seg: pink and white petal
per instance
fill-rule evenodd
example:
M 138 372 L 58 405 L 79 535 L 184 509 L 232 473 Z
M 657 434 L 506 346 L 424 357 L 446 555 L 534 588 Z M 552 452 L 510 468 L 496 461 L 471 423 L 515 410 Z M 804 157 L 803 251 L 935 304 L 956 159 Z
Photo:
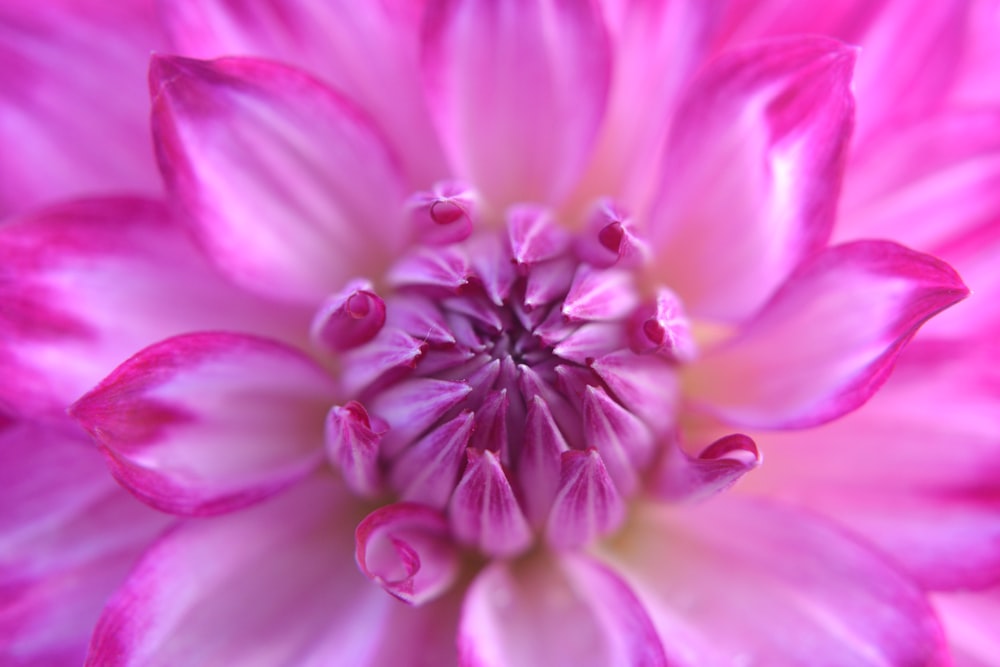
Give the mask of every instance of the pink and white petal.
M 458 546 L 450 539 L 447 520 L 442 512 L 427 506 L 413 503 L 396 503 L 380 507 L 364 518 L 355 531 L 355 561 L 363 574 L 395 597 L 411 605 L 420 606 L 438 597 L 452 585 L 460 571 Z
M 942 338 L 957 341 L 978 340 L 985 343 L 994 342 L 1000 337 L 1000 273 L 996 269 L 996 260 L 1000 253 L 1000 211 L 995 217 L 968 231 L 960 231 L 951 239 L 940 244 L 935 250 L 935 255 L 942 257 L 958 270 L 971 291 L 970 298 L 942 317 L 931 321 L 927 331 L 921 333 L 921 339 Z
M 695 0 L 601 0 L 615 55 L 607 113 L 590 164 L 574 194 L 581 206 L 589 206 L 596 194 L 615 197 L 636 212 L 644 211 L 651 196 L 657 173 L 657 165 L 679 92 L 688 81 L 704 57 L 718 14 L 706 3 Z
M 855 88 L 859 103 L 859 136 L 868 137 L 871 130 L 905 118 L 918 117 L 939 106 L 945 100 L 963 54 L 969 26 L 969 1 L 943 2 L 931 6 L 920 0 L 838 0 L 818 6 L 793 0 L 738 0 L 726 2 L 717 48 L 751 39 L 800 34 L 824 34 L 861 47 L 862 54 L 859 58 Z
M 1000 83 L 996 76 L 996 62 L 1000 61 L 1000 3 L 996 0 L 972 0 L 970 9 L 969 30 L 966 36 L 962 61 L 952 86 L 951 99 L 956 106 L 971 106 L 996 105 L 1000 100 Z
M 648 233 L 654 256 L 648 279 L 655 284 L 667 284 L 681 296 L 690 314 L 729 321 L 742 319 L 757 309 L 802 258 L 824 246 L 830 234 L 853 117 L 853 102 L 850 85 L 855 49 L 823 37 L 801 37 L 767 42 L 735 51 L 710 63 L 688 89 L 677 112 L 663 158 L 660 197 L 651 214 Z
M 334 401 L 336 387 L 325 371 L 298 350 L 270 340 L 237 334 L 201 333 L 174 337 L 138 352 L 70 408 L 71 415 L 98 441 L 117 480 L 141 499 L 159 509 L 172 513 L 202 515 L 231 511 L 270 496 L 305 476 L 323 460 L 325 414 Z
M 151 65 L 154 140 L 167 187 L 194 221 L 200 239 L 221 268 L 244 287 L 288 300 L 314 303 L 341 288 L 349 279 L 378 274 L 405 244 L 403 205 L 405 187 L 397 161 L 368 117 L 339 94 L 299 70 L 262 60 L 234 58 L 208 62 L 175 57 L 155 57 Z
M 584 556 L 567 554 L 559 557 L 540 556 L 515 562 L 495 561 L 478 575 L 467 592 L 458 635 L 459 663 L 465 667 L 505 667 L 509 665 L 532 667 L 660 667 L 667 664 L 660 641 L 647 613 L 634 591 L 610 570 Z
M 918 118 L 941 106 L 958 69 L 963 53 L 969 15 L 970 0 L 962 0 L 929 4 L 921 0 L 885 0 L 877 17 L 858 40 L 864 55 L 859 58 L 855 86 L 859 112 L 857 136 L 861 142 L 866 141 L 876 129 L 904 119 Z
M 610 76 L 611 60 L 609 40 L 599 9 L 593 1 L 544 0 L 540 2 L 524 0 L 502 3 L 480 3 L 468 0 L 429 0 L 424 33 L 423 68 L 425 87 L 432 114 L 458 177 L 475 184 L 489 207 L 498 210 L 518 201 L 557 204 L 568 192 L 586 164 L 603 117 Z
M 0 145 L 6 147 L 0 153 L 0 217 L 26 210 L 48 200 L 78 196 L 84 193 L 133 192 L 158 193 L 161 187 L 148 138 L 145 66 L 149 51 L 161 48 L 166 40 L 152 15 L 151 0 L 132 0 L 110 3 L 93 0 L 55 0 L 41 4 L 27 0 L 7 0 L 0 7 Z
M 10 221 L 0 228 L 0 299 L 5 305 L 0 314 L 0 370 L 9 381 L 0 384 L 0 399 L 26 413 L 64 412 L 65 406 L 91 388 L 130 353 L 171 335 L 192 330 L 233 329 L 250 331 L 295 341 L 307 330 L 309 313 L 247 294 L 220 277 L 161 203 L 140 198 L 107 198 L 66 203 Z
M 969 293 L 955 272 L 946 263 L 887 241 L 860 241 L 830 248 L 804 261 L 781 288 L 736 337 L 705 353 L 699 361 L 689 366 L 686 378 L 693 403 L 728 423 L 757 428 L 798 428 L 819 424 L 844 415 L 864 403 L 886 379 L 899 352 L 925 320 L 965 297 Z
M 995 631 L 1000 625 L 1000 587 L 981 592 L 938 594 L 933 597 L 933 602 L 943 623 L 955 660 L 956 667 L 996 667 L 1000 658 L 1000 635 Z
M 435 607 L 411 611 L 365 579 L 353 562 L 353 526 L 363 512 L 332 479 L 324 476 L 308 479 L 281 496 L 247 510 L 212 519 L 190 520 L 154 544 L 108 605 L 94 633 L 87 667 L 240 665 L 258 667 L 277 665 L 390 665 L 386 653 L 422 650 L 424 640 L 432 654 L 441 652 L 442 635 L 455 633 L 447 613 L 434 617 Z M 437 629 L 428 622 L 428 614 L 441 624 Z M 404 646 L 384 647 L 398 640 Z
M 867 405 L 844 418 L 807 432 L 758 435 L 768 463 L 746 479 L 738 490 L 784 498 L 827 514 L 879 546 L 925 586 L 937 589 L 982 587 L 1000 580 L 1000 424 L 994 415 L 1000 414 L 1000 352 L 994 347 L 949 344 L 932 346 L 916 342 L 905 351 L 892 377 Z
M 867 238 L 889 238 L 929 253 L 950 239 L 973 229 L 986 220 L 1000 217 L 1000 110 L 951 112 L 880 133 L 877 141 L 855 155 L 846 176 L 835 239 L 840 240 Z
M 833 529 L 820 519 L 775 504 L 719 500 L 678 509 L 665 505 L 639 505 L 628 530 L 616 539 L 614 552 L 601 553 L 616 568 L 649 611 L 673 664 L 703 667 L 728 667 L 734 664 L 758 664 L 776 667 L 824 667 L 904 665 L 945 666 L 949 663 L 940 626 L 922 590 L 866 546 Z
M 206 60 L 235 54 L 275 59 L 303 68 L 327 82 L 368 111 L 399 153 L 411 186 L 426 187 L 446 175 L 445 159 L 430 120 L 420 83 L 419 48 L 423 1 L 396 0 L 357 3 L 350 0 L 266 0 L 247 5 L 239 0 L 196 0 L 178 3 L 160 0 L 157 6 L 177 53 Z
M 0 663 L 38 667 L 82 664 L 91 630 L 107 597 L 123 579 L 143 548 L 172 520 L 139 504 L 111 480 L 99 455 L 89 444 L 86 437 L 69 423 L 14 422 L 0 432 Z

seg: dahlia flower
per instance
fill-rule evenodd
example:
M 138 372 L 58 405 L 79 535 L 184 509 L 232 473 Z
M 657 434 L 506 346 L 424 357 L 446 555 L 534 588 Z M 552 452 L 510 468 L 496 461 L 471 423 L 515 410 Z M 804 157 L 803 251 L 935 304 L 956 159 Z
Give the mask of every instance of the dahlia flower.
M 0 213 L 0 328 L 0 660 L 6 665 L 113 665 L 822 666 L 1000 666 L 1000 271 L 1000 9 L 995 1 L 840 0 L 821 6 L 789 0 L 348 0 L 180 1 L 0 0 Z

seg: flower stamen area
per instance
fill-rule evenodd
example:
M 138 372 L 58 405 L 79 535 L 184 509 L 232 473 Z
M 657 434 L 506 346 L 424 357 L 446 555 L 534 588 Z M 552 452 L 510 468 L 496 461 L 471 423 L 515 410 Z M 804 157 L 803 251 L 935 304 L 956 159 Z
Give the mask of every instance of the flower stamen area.
M 423 532 L 425 542 L 446 539 L 490 557 L 514 557 L 541 541 L 559 549 L 579 547 L 616 530 L 624 520 L 626 501 L 641 489 L 648 467 L 661 458 L 656 443 L 669 441 L 676 427 L 672 412 L 678 369 L 695 351 L 679 298 L 665 289 L 649 300 L 639 296 L 635 258 L 643 247 L 620 208 L 602 203 L 586 231 L 576 235 L 558 224 L 547 209 L 532 205 L 512 206 L 500 230 L 479 224 L 471 191 L 456 184 L 444 184 L 410 199 L 414 228 L 424 242 L 395 263 L 379 296 L 367 281 L 356 281 L 331 298 L 315 318 L 314 340 L 340 355 L 343 384 L 354 399 L 331 409 L 327 425 L 327 453 L 350 487 L 360 495 L 390 502 L 367 518 L 359 532 L 359 563 L 364 571 L 395 595 L 413 602 L 413 581 L 405 577 L 392 585 L 365 560 L 365 553 L 406 555 L 399 572 L 417 573 L 419 558 L 398 536 Z M 362 534 L 388 540 L 383 546 L 361 545 Z M 441 519 L 429 524 L 428 511 Z

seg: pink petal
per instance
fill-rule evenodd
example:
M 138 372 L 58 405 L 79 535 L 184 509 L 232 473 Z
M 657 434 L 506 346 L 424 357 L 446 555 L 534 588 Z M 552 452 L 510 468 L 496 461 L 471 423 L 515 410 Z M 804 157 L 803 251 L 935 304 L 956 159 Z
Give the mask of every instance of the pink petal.
M 334 406 L 327 415 L 326 428 L 326 450 L 331 461 L 340 471 L 346 484 L 354 492 L 367 497 L 373 497 L 382 491 L 382 476 L 378 461 L 379 447 L 381 439 L 388 427 L 383 421 L 372 418 L 358 401 L 351 401 L 343 406 Z
M 573 184 L 588 157 L 603 114 L 609 79 L 610 55 L 606 32 L 597 7 L 592 3 L 561 0 L 525 1 L 488 5 L 464 0 L 433 0 L 428 3 L 424 37 L 423 70 L 429 103 L 448 154 L 460 177 L 475 184 L 487 202 L 499 209 L 520 200 L 556 204 Z
M 365 518 L 357 527 L 355 557 L 362 572 L 394 596 L 410 604 L 420 605 L 441 595 L 454 582 L 459 570 L 458 549 L 450 542 L 447 522 L 442 514 L 426 506 L 410 503 L 398 503 L 379 508 Z
M 638 212 L 643 210 L 656 189 L 657 164 L 679 94 L 701 64 L 719 12 L 715 4 L 691 0 L 602 0 L 601 4 L 611 37 L 614 56 L 612 78 L 606 117 L 588 169 L 577 192 L 581 199 L 592 197 L 595 190 L 620 199 Z
M 675 428 L 679 397 L 679 386 L 675 365 L 657 356 L 637 355 L 624 349 L 604 356 L 594 361 L 591 367 L 622 404 L 637 415 L 657 434 L 666 434 Z
M 882 11 L 860 40 L 865 57 L 859 58 L 855 86 L 859 102 L 858 135 L 866 138 L 874 128 L 890 125 L 902 118 L 921 117 L 940 105 L 960 62 L 969 14 L 969 2 L 948 2 L 931 5 L 917 0 L 891 0 L 882 3 Z
M 235 334 L 209 333 L 174 337 L 137 353 L 71 408 L 71 414 L 100 444 L 116 478 L 139 498 L 166 512 L 201 515 L 232 511 L 273 494 L 309 473 L 322 458 L 324 414 L 333 400 L 335 386 L 326 373 L 298 351 L 270 340 Z
M 730 11 L 721 31 L 732 45 L 744 40 L 783 35 L 824 34 L 861 47 L 863 55 L 859 60 L 854 86 L 859 103 L 859 137 L 870 138 L 874 130 L 887 127 L 903 119 L 926 115 L 946 99 L 967 39 L 970 3 L 965 1 L 940 3 L 930 6 L 919 0 L 838 0 L 819 7 L 793 0 L 739 0 L 728 3 Z
M 925 320 L 965 297 L 968 292 L 955 272 L 941 261 L 884 241 L 861 241 L 831 248 L 805 261 L 753 320 L 732 340 L 709 352 L 690 368 L 690 396 L 729 423 L 765 428 L 792 428 L 818 424 L 838 417 L 862 405 L 886 379 L 900 350 Z
M 372 413 L 382 418 L 391 426 L 383 441 L 383 452 L 390 457 L 395 457 L 406 446 L 463 400 L 473 389 L 467 383 L 417 378 L 401 382 L 389 389 L 379 393 L 370 406 Z
M 651 215 L 650 241 L 655 258 L 651 270 L 658 281 L 676 290 L 692 315 L 737 321 L 755 311 L 801 259 L 824 245 L 832 227 L 844 158 L 852 123 L 853 105 L 849 85 L 856 50 L 822 37 L 801 37 L 742 48 L 712 62 L 692 84 L 677 113 L 665 153 L 659 203 Z
M 663 667 L 667 664 L 660 641 L 645 610 L 633 591 L 613 573 L 585 557 L 569 554 L 556 558 L 541 557 L 515 564 L 497 560 L 480 573 L 469 588 L 463 608 L 458 640 L 460 663 L 472 667 L 503 667 L 509 665 L 560 667 Z
M 616 529 L 625 520 L 625 506 L 622 498 L 611 478 L 600 454 L 594 448 L 584 451 L 572 450 L 562 453 L 558 491 L 553 501 L 547 525 L 546 537 L 552 546 L 561 549 L 583 546 L 595 539 Z
M 453 493 L 449 508 L 449 518 L 452 531 L 456 538 L 477 548 L 482 552 L 497 557 L 513 556 L 526 549 L 533 541 L 533 534 L 520 508 L 510 483 L 496 455 L 492 451 L 469 448 L 467 452 L 467 464 L 461 480 Z
M 458 182 L 437 183 L 432 190 L 419 192 L 411 196 L 408 202 L 411 220 L 420 242 L 433 245 L 445 245 L 462 241 L 469 237 L 480 221 L 478 198 L 472 189 Z
M 101 380 L 107 372 L 134 351 L 168 336 L 194 330 L 234 329 L 256 332 L 297 341 L 308 322 L 308 313 L 249 295 L 221 279 L 191 242 L 185 231 L 158 202 L 135 198 L 76 200 L 6 223 L 0 230 L 0 302 L 0 374 L 11 381 L 0 383 L 0 399 L 26 412 L 53 411 L 61 414 L 67 405 Z
M 404 499 L 439 508 L 445 507 L 459 476 L 473 426 L 473 414 L 465 410 L 453 419 L 439 426 L 405 450 L 394 464 L 391 475 L 393 485 Z
M 631 273 L 615 269 L 597 270 L 587 265 L 581 264 L 574 276 L 573 281 L 562 305 L 562 313 L 567 317 L 574 320 L 613 320 L 626 316 L 636 305 L 636 292 Z
M 161 188 L 148 138 L 145 68 L 149 52 L 163 47 L 165 39 L 153 16 L 152 3 L 144 0 L 89 4 L 84 11 L 75 0 L 54 0 L 46 3 L 6 2 L 0 8 L 0 143 L 5 148 L 0 153 L 0 217 L 24 211 L 47 201 L 90 194 L 127 191 L 156 194 Z
M 1000 202 L 995 194 L 1000 188 L 1000 112 L 986 111 L 948 113 L 881 132 L 876 143 L 857 154 L 845 179 L 841 220 L 836 229 L 837 238 L 843 240 L 868 237 L 891 238 L 907 245 L 929 252 L 958 233 L 972 229 L 981 223 L 1000 214 Z
M 386 314 L 385 302 L 374 292 L 371 284 L 366 281 L 352 281 L 347 287 L 327 299 L 314 318 L 312 328 L 312 337 L 320 346 L 334 352 L 342 352 L 363 345 L 375 337 L 385 324 Z
M 523 450 L 518 462 L 517 476 L 524 496 L 525 513 L 535 526 L 544 525 L 559 486 L 562 453 L 570 450 L 552 415 L 546 402 L 540 395 L 534 394 L 529 405 L 525 423 Z
M 940 594 L 934 597 L 934 604 L 943 622 L 955 660 L 956 667 L 991 667 L 996 664 L 996 659 L 1000 652 L 1000 637 L 995 630 L 1000 624 L 1000 589 L 994 588 L 980 592 Z
M 449 665 L 447 643 L 454 632 L 453 612 L 441 605 L 416 615 L 372 585 L 353 564 L 352 525 L 359 508 L 326 477 L 307 481 L 271 502 L 215 519 L 187 522 L 154 545 L 107 607 L 93 637 L 87 667 L 141 666 L 152 667 L 239 665 L 250 667 L 297 664 L 370 666 L 393 663 L 390 657 L 421 650 Z
M 715 441 L 696 456 L 692 456 L 674 444 L 667 447 L 647 487 L 653 496 L 675 502 L 681 501 L 702 500 L 728 489 L 744 475 L 760 466 L 762 458 L 753 440 L 744 434 L 730 434 Z
M 227 59 L 211 62 L 157 56 L 151 64 L 154 139 L 168 188 L 194 220 L 200 238 L 218 264 L 239 283 L 255 291 L 297 301 L 318 300 L 356 276 L 382 269 L 404 243 L 403 184 L 396 162 L 369 119 L 338 94 L 296 69 L 253 59 Z
M 129 496 L 108 476 L 100 455 L 65 418 L 56 423 L 14 422 L 0 430 L 0 664 L 21 666 L 76 665 L 82 664 L 93 625 L 109 595 L 124 578 L 141 551 L 172 519 L 148 509 Z
M 538 206 L 522 204 L 513 207 L 507 211 L 507 228 L 514 260 L 520 264 L 533 264 L 554 258 L 564 253 L 569 244 L 569 236 L 565 229 L 559 227 L 548 210 Z
M 625 496 L 631 495 L 638 483 L 637 472 L 643 469 L 652 456 L 654 443 L 652 434 L 647 426 L 638 418 L 613 400 L 602 388 L 586 387 L 583 405 L 583 414 L 585 441 L 599 452 L 618 491 Z
M 997 218 L 991 218 L 974 229 L 967 231 L 957 230 L 954 238 L 940 244 L 935 250 L 935 254 L 945 259 L 958 270 L 971 291 L 970 298 L 940 318 L 931 321 L 925 336 L 943 337 L 958 341 L 977 339 L 984 342 L 995 341 L 1000 330 L 1000 272 L 996 271 L 996 257 L 1000 256 L 1000 224 L 996 223 Z
M 424 3 L 399 0 L 360 3 L 349 0 L 259 0 L 248 6 L 237 0 L 189 0 L 180 3 L 160 2 L 159 9 L 177 53 L 207 59 L 236 54 L 257 56 L 289 63 L 316 74 L 365 108 L 400 152 L 401 161 L 411 184 L 425 188 L 446 174 L 445 161 L 424 102 L 419 73 L 418 50 Z
M 949 665 L 941 629 L 921 589 L 901 575 L 873 551 L 813 517 L 771 504 L 717 500 L 677 511 L 667 506 L 638 506 L 629 530 L 618 539 L 614 553 L 604 552 L 649 611 L 672 663 L 702 667 L 726 667 L 750 660 L 774 667 L 797 667 L 801 665 L 857 666 L 918 665 L 941 667 Z
M 752 493 L 765 488 L 770 495 L 788 498 L 829 515 L 879 546 L 925 586 L 936 589 L 977 588 L 1000 582 L 1000 506 L 997 501 L 1000 484 L 1000 424 L 994 415 L 1000 414 L 1000 352 L 993 346 L 914 344 L 908 346 L 890 380 L 864 407 L 842 419 L 806 432 L 757 436 L 767 454 L 767 462 L 740 486 Z

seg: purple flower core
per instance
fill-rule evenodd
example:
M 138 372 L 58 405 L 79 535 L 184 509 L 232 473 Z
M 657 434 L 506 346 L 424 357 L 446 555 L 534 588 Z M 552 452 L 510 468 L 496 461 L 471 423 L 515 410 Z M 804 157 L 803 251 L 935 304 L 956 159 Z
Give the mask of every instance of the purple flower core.
M 385 324 L 370 341 L 343 354 L 343 381 L 355 400 L 332 411 L 327 440 L 331 455 L 357 491 L 372 497 L 390 497 L 439 509 L 448 516 L 455 538 L 493 555 L 525 549 L 540 535 L 561 546 L 576 546 L 617 528 L 624 515 L 624 499 L 638 491 L 644 472 L 658 455 L 653 446 L 674 430 L 674 415 L 664 408 L 675 391 L 678 359 L 669 343 L 688 332 L 677 303 L 672 301 L 671 321 L 657 320 L 657 301 L 641 299 L 634 271 L 619 268 L 606 232 L 572 235 L 537 207 L 519 206 L 509 210 L 505 230 L 482 228 L 458 242 L 418 246 L 389 271 L 385 288 Z M 476 485 L 475 508 L 463 501 L 462 488 Z M 500 545 L 483 536 L 514 530 Z M 356 294 L 345 299 L 352 310 Z M 429 208 L 442 203 L 427 199 Z

